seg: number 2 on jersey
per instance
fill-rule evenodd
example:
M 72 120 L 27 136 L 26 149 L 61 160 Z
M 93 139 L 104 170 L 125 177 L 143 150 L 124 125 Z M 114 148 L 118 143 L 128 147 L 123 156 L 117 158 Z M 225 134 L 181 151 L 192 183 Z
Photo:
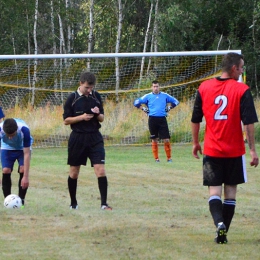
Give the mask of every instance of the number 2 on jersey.
M 221 114 L 227 106 L 228 102 L 227 97 L 223 95 L 221 95 L 216 97 L 215 102 L 216 105 L 220 105 L 216 112 L 215 111 L 214 118 L 216 120 L 225 120 L 227 119 L 227 115 L 223 114 Z

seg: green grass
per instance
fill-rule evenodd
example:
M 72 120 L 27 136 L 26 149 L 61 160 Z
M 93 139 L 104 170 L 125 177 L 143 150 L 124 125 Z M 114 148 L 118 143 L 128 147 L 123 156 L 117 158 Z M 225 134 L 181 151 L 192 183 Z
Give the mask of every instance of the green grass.
M 156 164 L 152 158 L 150 146 L 130 147 L 106 147 L 106 168 L 109 184 L 108 202 L 113 208 L 113 212 L 105 212 L 100 210 L 100 201 L 96 178 L 90 166 L 82 167 L 78 184 L 78 196 L 79 210 L 69 211 L 69 197 L 67 186 L 68 167 L 66 163 L 67 155 L 66 149 L 34 149 L 32 155 L 30 186 L 27 195 L 26 207 L 21 210 L 10 210 L 0 207 L 0 237 L 1 259 L 10 260 L 23 260 L 32 259 L 43 260 L 128 259 L 247 259 L 259 259 L 260 245 L 259 228 L 260 187 L 259 169 L 249 167 L 249 157 L 247 161 L 249 182 L 239 186 L 238 191 L 236 212 L 228 235 L 229 243 L 225 245 L 218 245 L 214 243 L 215 229 L 208 208 L 208 197 L 207 188 L 202 186 L 202 160 L 196 160 L 191 155 L 191 145 L 178 146 L 172 145 L 174 163 L 167 165 L 162 145 L 159 147 L 161 163 Z M 12 175 L 13 185 L 12 192 L 17 194 L 17 184 L 18 176 L 16 167 Z

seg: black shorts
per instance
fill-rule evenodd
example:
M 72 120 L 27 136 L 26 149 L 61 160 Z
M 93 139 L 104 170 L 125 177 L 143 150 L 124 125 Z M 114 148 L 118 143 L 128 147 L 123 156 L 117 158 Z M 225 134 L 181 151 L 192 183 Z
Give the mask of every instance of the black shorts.
M 73 166 L 87 165 L 87 158 L 89 158 L 91 162 L 91 166 L 92 166 L 96 164 L 105 164 L 105 152 L 103 138 L 100 132 L 90 133 L 79 133 L 72 131 L 68 142 L 68 159 L 67 161 L 68 165 Z
M 247 182 L 247 178 L 245 160 L 245 155 L 239 157 L 231 158 L 220 158 L 212 157 L 205 155 L 203 159 L 203 186 L 221 186 L 223 183 L 227 185 L 235 185 Z
M 150 134 L 150 138 L 153 139 L 159 138 L 162 139 L 169 139 L 170 137 L 170 135 L 168 125 L 166 118 L 167 117 L 157 117 L 149 116 L 148 123 Z

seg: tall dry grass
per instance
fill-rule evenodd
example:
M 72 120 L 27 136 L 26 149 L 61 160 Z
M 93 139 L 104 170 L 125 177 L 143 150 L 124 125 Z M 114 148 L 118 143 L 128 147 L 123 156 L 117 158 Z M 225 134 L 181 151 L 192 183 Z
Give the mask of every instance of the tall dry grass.
M 131 100 L 124 100 L 118 103 L 107 100 L 104 105 L 105 115 L 105 119 L 102 124 L 101 131 L 105 138 L 107 144 L 111 144 L 130 143 L 145 143 L 149 142 L 148 119 L 145 113 L 134 107 Z M 5 111 L 6 117 L 13 117 L 22 118 L 29 126 L 35 140 L 40 140 L 49 136 L 68 136 L 70 132 L 70 127 L 63 124 L 63 107 L 48 105 L 44 107 L 34 108 L 31 107 L 23 108 L 17 106 L 9 110 Z M 190 121 L 192 110 L 192 102 L 189 101 L 182 103 L 171 111 L 168 116 L 168 121 L 171 137 L 173 143 L 186 143 L 191 141 Z M 258 122 L 256 125 L 256 140 L 260 142 L 260 128 Z M 260 115 L 260 102 L 258 99 L 255 103 L 258 115 Z

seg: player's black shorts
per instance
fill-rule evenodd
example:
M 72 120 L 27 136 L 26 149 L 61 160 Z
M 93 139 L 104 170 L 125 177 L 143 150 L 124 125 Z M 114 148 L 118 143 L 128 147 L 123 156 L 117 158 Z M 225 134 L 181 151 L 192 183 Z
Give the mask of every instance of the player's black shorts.
M 91 166 L 95 165 L 96 164 L 105 164 L 105 152 L 103 138 L 100 132 L 88 133 L 78 133 L 74 131 L 72 131 L 68 142 L 68 162 L 67 160 L 68 165 L 73 166 L 86 165 L 87 163 L 87 158 L 89 158 L 91 162 Z
M 227 185 L 235 185 L 247 182 L 247 178 L 245 160 L 245 155 L 239 157 L 231 158 L 220 158 L 212 157 L 205 155 L 203 159 L 203 186 L 221 186 L 223 183 Z
M 150 138 L 153 139 L 159 138 L 162 139 L 169 139 L 170 137 L 170 135 L 168 125 L 166 118 L 167 117 L 159 117 L 149 116 L 148 123 L 150 134 Z

